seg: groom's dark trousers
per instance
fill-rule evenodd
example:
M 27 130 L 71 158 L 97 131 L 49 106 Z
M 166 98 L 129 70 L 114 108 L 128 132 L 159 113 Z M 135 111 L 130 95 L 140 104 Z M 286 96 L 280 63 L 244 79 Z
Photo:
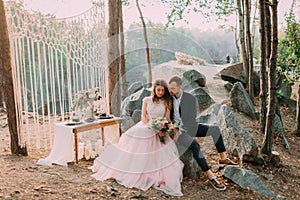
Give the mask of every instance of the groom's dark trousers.
M 197 123 L 196 118 L 197 102 L 195 97 L 189 93 L 183 92 L 180 103 L 179 108 L 179 113 L 181 118 L 182 124 L 183 132 L 178 139 L 178 144 L 188 149 L 190 149 L 193 154 L 193 156 L 198 164 L 204 172 L 208 171 L 210 168 L 207 163 L 205 158 L 200 149 L 200 145 L 198 143 L 193 137 L 201 137 L 212 136 L 215 145 L 219 153 L 226 151 L 221 133 L 219 127 L 215 125 Z M 171 111 L 171 117 L 174 118 L 174 108 Z
M 205 158 L 201 151 L 199 143 L 193 138 L 196 137 L 201 137 L 212 136 L 213 138 L 214 143 L 218 152 L 219 153 L 224 152 L 226 151 L 221 133 L 219 127 L 215 125 L 202 124 L 198 124 L 198 129 L 195 136 L 192 136 L 186 132 L 185 132 L 179 136 L 178 143 L 181 145 L 191 150 L 192 153 L 194 158 L 200 167 L 204 172 L 208 171 L 210 168 L 207 163 Z

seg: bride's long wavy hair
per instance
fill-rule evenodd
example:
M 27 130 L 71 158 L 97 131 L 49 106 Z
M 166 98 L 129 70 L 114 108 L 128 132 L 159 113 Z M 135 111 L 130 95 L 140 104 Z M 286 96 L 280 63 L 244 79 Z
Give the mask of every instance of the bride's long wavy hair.
M 166 81 L 162 80 L 156 80 L 153 86 L 152 94 L 150 95 L 152 95 L 152 99 L 154 103 L 159 102 L 161 100 L 163 100 L 167 108 L 167 109 L 171 110 L 172 104 L 172 98 L 169 92 L 168 87 Z M 160 98 L 156 95 L 155 91 L 157 86 L 163 86 L 165 91 L 164 95 L 161 97 Z

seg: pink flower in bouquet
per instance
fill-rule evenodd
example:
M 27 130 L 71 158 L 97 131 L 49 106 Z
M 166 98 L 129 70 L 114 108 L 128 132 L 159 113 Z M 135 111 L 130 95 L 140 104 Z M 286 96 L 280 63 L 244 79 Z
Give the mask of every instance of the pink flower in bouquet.
M 167 119 L 163 117 L 157 117 L 159 118 L 155 118 L 150 121 L 150 126 L 149 128 L 157 133 L 158 136 L 160 141 L 165 144 L 166 135 L 169 131 L 168 123 L 169 123 Z

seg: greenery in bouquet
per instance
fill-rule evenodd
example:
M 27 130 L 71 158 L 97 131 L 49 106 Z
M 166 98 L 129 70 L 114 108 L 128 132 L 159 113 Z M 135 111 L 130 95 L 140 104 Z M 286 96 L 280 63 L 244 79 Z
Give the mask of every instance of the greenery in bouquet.
M 168 126 L 169 122 L 165 117 L 160 117 L 156 118 L 153 118 L 150 122 L 150 126 L 149 128 L 157 133 L 158 136 L 160 141 L 161 142 L 165 144 L 166 137 L 166 133 L 167 135 L 169 131 L 170 130 Z

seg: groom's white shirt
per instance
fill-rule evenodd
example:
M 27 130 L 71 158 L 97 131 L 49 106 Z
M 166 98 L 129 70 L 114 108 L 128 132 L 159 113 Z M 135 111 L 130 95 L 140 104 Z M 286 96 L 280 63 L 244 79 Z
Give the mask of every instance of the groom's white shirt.
M 181 91 L 181 94 L 179 98 L 175 98 L 177 97 L 173 96 L 173 103 L 174 115 L 174 119 L 175 123 L 182 124 L 181 116 L 180 115 L 179 110 L 180 102 L 182 97 L 183 91 Z

